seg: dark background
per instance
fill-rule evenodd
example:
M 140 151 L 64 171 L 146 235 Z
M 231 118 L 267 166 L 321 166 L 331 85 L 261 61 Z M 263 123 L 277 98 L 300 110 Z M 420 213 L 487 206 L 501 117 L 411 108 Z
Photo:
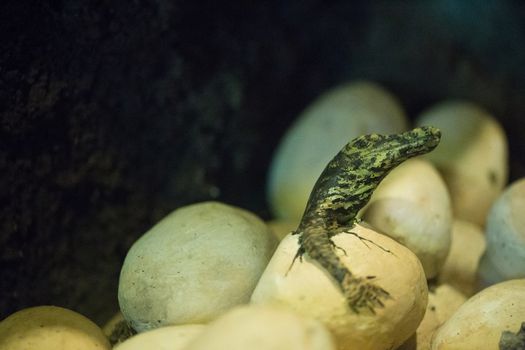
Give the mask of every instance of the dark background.
M 266 219 L 270 217 L 264 194 L 266 172 L 273 152 L 287 126 L 310 101 L 327 88 L 350 79 L 365 78 L 380 82 L 400 98 L 411 117 L 431 104 L 447 97 L 463 97 L 477 102 L 492 112 L 501 122 L 509 137 L 511 154 L 511 180 L 524 175 L 525 131 L 525 7 L 521 1 L 486 0 L 374 1 L 263 1 L 133 0 L 89 1 L 85 0 L 17 1 L 3 0 L 0 9 L 0 319 L 21 308 L 41 304 L 52 304 L 71 308 L 103 324 L 117 309 L 116 294 L 120 267 L 129 246 L 157 220 L 182 205 L 213 198 L 252 210 Z

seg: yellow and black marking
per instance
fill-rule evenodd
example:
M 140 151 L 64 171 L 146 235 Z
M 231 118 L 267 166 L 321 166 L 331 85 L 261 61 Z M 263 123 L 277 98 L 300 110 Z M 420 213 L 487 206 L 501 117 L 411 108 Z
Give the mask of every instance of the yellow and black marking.
M 441 135 L 439 129 L 427 126 L 414 129 L 400 134 L 386 135 L 373 134 L 361 136 L 348 143 L 328 164 L 313 187 L 301 222 L 294 234 L 300 234 L 299 241 L 300 247 L 295 258 L 300 257 L 305 253 L 320 264 L 337 282 L 348 302 L 350 308 L 356 313 L 365 308 L 375 313 L 374 308 L 384 306 L 383 300 L 389 298 L 389 293 L 372 282 L 373 276 L 355 277 L 334 252 L 335 246 L 330 237 L 343 232 L 355 234 L 350 231 L 358 220 L 357 214 L 368 202 L 373 192 L 386 175 L 393 169 L 407 159 L 430 152 L 438 145 Z M 358 236 L 363 242 L 367 240 Z

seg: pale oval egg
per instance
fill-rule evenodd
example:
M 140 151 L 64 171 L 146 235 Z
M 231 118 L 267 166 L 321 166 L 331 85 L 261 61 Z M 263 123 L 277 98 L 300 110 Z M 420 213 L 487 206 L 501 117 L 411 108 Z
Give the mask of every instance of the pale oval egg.
M 405 131 L 408 124 L 403 110 L 396 98 L 378 84 L 366 81 L 355 81 L 333 88 L 320 96 L 305 109 L 288 130 L 276 150 L 272 160 L 268 176 L 267 195 L 269 204 L 276 218 L 297 221 L 301 218 L 309 195 L 315 182 L 326 165 L 341 148 L 352 139 L 360 135 L 372 133 L 390 134 Z
M 480 283 L 484 286 L 510 279 L 525 278 L 525 177 L 512 183 L 501 195 L 493 205 L 489 214 L 486 227 L 486 239 L 487 243 L 485 252 L 481 258 L 478 273 L 480 279 Z
M 9 316 L 0 322 L 0 349 L 7 350 L 107 350 L 111 348 L 108 340 L 100 328 L 90 320 L 77 312 L 57 306 L 38 306 L 21 310 Z
M 230 308 L 247 302 L 260 276 L 274 251 L 278 241 L 264 222 L 255 215 L 245 210 L 217 202 L 204 202 L 183 207 L 175 211 L 162 220 L 141 237 L 130 249 L 123 264 L 120 276 L 118 295 L 120 307 L 124 317 L 134 329 L 140 332 L 164 326 L 191 323 L 206 323 Z
M 340 350 L 360 349 L 364 350 L 396 348 L 415 332 L 424 315 L 427 302 L 427 284 L 423 268 L 417 257 L 407 248 L 392 239 L 369 228 L 358 225 L 349 234 L 342 233 L 333 237 L 333 241 L 338 249 L 334 250 L 344 264 L 353 274 L 384 289 L 390 296 L 383 301 L 384 307 L 378 307 L 373 312 L 365 308 L 358 313 L 350 308 L 337 283 L 320 265 L 306 254 L 292 264 L 299 248 L 297 235 L 289 235 L 283 239 L 259 281 L 251 299 L 254 304 L 275 304 L 287 306 L 301 315 L 321 321 L 332 333 Z
M 466 301 L 433 335 L 431 350 L 460 350 L 499 349 L 499 343 L 503 333 L 508 332 L 517 333 L 525 319 L 525 279 L 515 279 L 496 284 L 481 291 Z
M 450 197 L 445 184 L 437 170 L 428 162 L 420 158 L 408 160 L 390 172 L 374 191 L 369 203 L 363 211 L 362 218 L 385 234 L 391 237 L 408 248 L 417 255 L 423 266 L 427 279 L 434 278 L 441 269 L 449 252 L 451 241 L 452 213 Z
M 449 189 L 455 217 L 484 227 L 487 214 L 493 202 L 502 191 L 508 180 L 508 152 L 507 139 L 503 129 L 497 120 L 485 110 L 476 104 L 465 101 L 444 101 L 423 112 L 417 119 L 417 125 L 431 125 L 442 130 L 442 140 L 435 150 L 424 156 L 436 166 L 441 173 Z

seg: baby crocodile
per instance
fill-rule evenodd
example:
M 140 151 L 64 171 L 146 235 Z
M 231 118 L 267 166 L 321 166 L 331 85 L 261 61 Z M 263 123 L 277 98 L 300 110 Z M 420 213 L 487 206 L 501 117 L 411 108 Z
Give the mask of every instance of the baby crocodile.
M 320 264 L 337 282 L 347 300 L 349 307 L 356 313 L 365 308 L 375 313 L 374 308 L 384 306 L 382 299 L 388 299 L 389 293 L 372 282 L 373 276 L 357 277 L 344 265 L 334 251 L 335 245 L 331 239 L 334 235 L 349 232 L 359 220 L 356 215 L 368 202 L 373 192 L 385 176 L 394 168 L 407 159 L 430 152 L 438 145 L 441 135 L 440 130 L 434 127 L 424 126 L 399 134 L 385 135 L 373 134 L 361 136 L 351 141 L 329 162 L 314 186 L 301 221 L 294 234 L 299 234 L 299 249 L 293 261 L 305 253 Z

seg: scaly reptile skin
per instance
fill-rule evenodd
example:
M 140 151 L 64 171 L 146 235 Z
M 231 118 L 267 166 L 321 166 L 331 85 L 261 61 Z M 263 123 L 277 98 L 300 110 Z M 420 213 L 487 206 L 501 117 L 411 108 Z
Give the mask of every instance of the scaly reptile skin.
M 340 260 L 334 250 L 335 246 L 331 239 L 336 234 L 350 231 L 358 221 L 357 214 L 368 202 L 373 192 L 385 176 L 394 168 L 407 159 L 430 152 L 439 144 L 441 134 L 438 128 L 424 126 L 400 134 L 386 135 L 373 134 L 361 136 L 351 141 L 329 162 L 314 186 L 301 222 L 294 234 L 299 234 L 300 247 L 294 260 L 306 253 L 310 258 L 315 260 L 336 280 L 348 302 L 349 308 L 358 314 L 363 308 L 375 313 L 374 308 L 384 306 L 383 300 L 389 298 L 389 293 L 372 282 L 373 277 L 356 277 Z

